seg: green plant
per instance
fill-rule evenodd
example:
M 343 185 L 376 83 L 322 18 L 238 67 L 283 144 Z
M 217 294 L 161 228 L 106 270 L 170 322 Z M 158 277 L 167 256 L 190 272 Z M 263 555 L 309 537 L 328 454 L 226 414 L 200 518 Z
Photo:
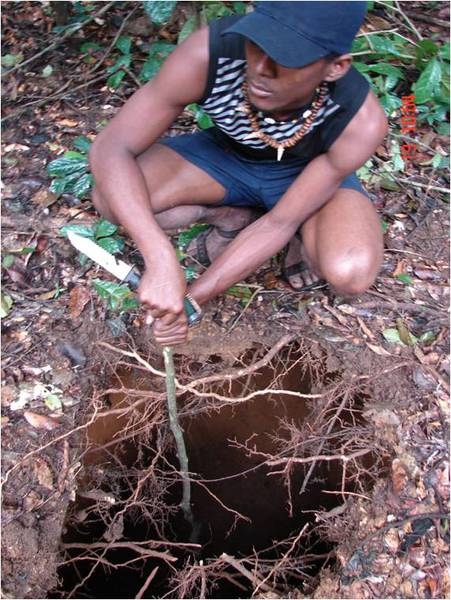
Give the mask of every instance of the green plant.
M 124 312 L 135 309 L 139 306 L 139 302 L 135 294 L 132 292 L 127 284 L 120 284 L 113 282 L 100 279 L 95 279 L 93 282 L 94 288 L 101 298 L 107 301 L 107 305 L 109 309 Z
M 53 179 L 49 189 L 58 196 L 64 193 L 71 193 L 76 197 L 82 199 L 92 187 L 93 180 L 92 176 L 89 172 L 89 167 L 87 155 L 91 144 L 90 140 L 84 136 L 80 136 L 74 140 L 73 145 L 78 151 L 66 151 L 63 156 L 50 162 L 47 166 L 47 171 Z
M 148 57 L 143 65 L 139 77 L 139 81 L 146 82 L 153 78 L 158 72 L 167 56 L 174 50 L 176 46 L 167 42 L 162 41 L 158 41 L 153 43 L 149 51 Z
M 126 70 L 130 67 L 132 60 L 131 48 L 132 46 L 132 40 L 130 36 L 120 36 L 115 43 L 115 47 L 118 51 L 115 57 L 115 62 L 107 68 L 107 72 L 111 74 L 106 81 L 109 88 L 116 89 L 120 86 L 122 80 L 126 74 Z
M 60 234 L 66 237 L 69 231 L 88 238 L 92 240 L 108 252 L 112 254 L 117 254 L 123 251 L 125 244 L 124 239 L 116 234 L 118 226 L 104 219 L 100 219 L 92 225 L 86 225 L 72 224 L 64 226 L 60 229 Z

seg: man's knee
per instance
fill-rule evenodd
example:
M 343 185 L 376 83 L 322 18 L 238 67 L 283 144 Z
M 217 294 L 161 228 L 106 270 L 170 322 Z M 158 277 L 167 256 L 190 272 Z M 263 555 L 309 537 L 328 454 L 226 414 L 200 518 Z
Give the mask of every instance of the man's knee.
M 380 269 L 380 259 L 369 251 L 361 250 L 359 251 L 337 256 L 327 265 L 321 269 L 324 277 L 330 284 L 336 292 L 342 295 L 357 295 L 361 294 L 365 291 L 373 284 Z
M 108 207 L 107 204 L 100 193 L 97 188 L 94 188 L 92 192 L 92 201 L 96 209 L 102 217 L 106 219 L 112 223 L 117 223 L 112 213 Z

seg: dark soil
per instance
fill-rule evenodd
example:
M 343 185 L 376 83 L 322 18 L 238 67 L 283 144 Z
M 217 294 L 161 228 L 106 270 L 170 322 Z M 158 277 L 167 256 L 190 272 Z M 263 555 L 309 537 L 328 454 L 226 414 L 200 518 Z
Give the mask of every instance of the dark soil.
M 100 23 L 92 22 L 53 51 L 6 77 L 2 89 L 4 115 L 2 149 L 4 172 L 2 236 L 3 256 L 13 255 L 13 264 L 2 265 L 3 291 L 13 302 L 2 322 L 2 447 L 3 505 L 2 568 L 4 597 L 17 598 L 69 597 L 94 562 L 80 560 L 75 572 L 69 561 L 83 552 L 66 547 L 71 543 L 138 542 L 146 532 L 161 552 L 175 552 L 175 570 L 159 559 L 136 565 L 140 572 L 124 597 L 135 597 L 155 565 L 161 567 L 143 598 L 174 590 L 183 598 L 201 590 L 204 572 L 208 594 L 250 595 L 257 585 L 218 558 L 226 551 L 250 571 L 265 576 L 278 564 L 278 572 L 267 583 L 285 597 L 346 598 L 443 598 L 448 594 L 449 529 L 445 516 L 449 497 L 448 472 L 448 219 L 444 193 L 400 182 L 401 191 L 388 191 L 376 185 L 368 190 L 387 225 L 383 270 L 369 292 L 353 300 L 334 297 L 327 289 L 302 295 L 292 292 L 281 279 L 278 258 L 267 263 L 245 283 L 257 292 L 246 310 L 237 298 L 226 294 L 209 305 L 203 322 L 177 354 L 177 373 L 184 386 L 195 379 L 254 364 L 287 333 L 294 335 L 252 378 L 200 388 L 233 398 L 268 386 L 268 394 L 234 407 L 184 393 L 180 399 L 192 472 L 194 513 L 203 526 L 201 554 L 173 548 L 170 543 L 186 542 L 189 535 L 177 509 L 180 492 L 172 440 L 168 433 L 163 382 L 139 371 L 135 360 L 98 345 L 101 340 L 120 350 L 135 349 L 156 368 L 162 369 L 161 355 L 143 325 L 139 309 L 122 316 L 108 310 L 92 288 L 92 279 L 105 276 L 89 264 L 80 266 L 77 254 L 58 232 L 65 223 L 91 223 L 97 218 L 89 198 L 81 201 L 68 194 L 56 199 L 49 195 L 45 165 L 71 146 L 78 135 L 94 136 L 137 87 L 131 76 L 115 93 L 105 87 L 107 60 L 97 74 L 105 77 L 95 82 L 80 54 L 79 45 L 88 39 L 111 43 L 129 9 L 119 2 Z M 2 8 L 4 54 L 24 53 L 26 59 L 53 41 L 53 18 L 40 3 L 3 3 Z M 317 461 L 306 492 L 299 494 L 311 463 L 265 465 L 221 482 L 205 482 L 241 473 L 274 456 L 299 459 L 343 452 L 335 440 L 320 448 L 321 437 L 347 393 L 347 405 L 331 432 L 345 430 L 352 442 L 343 453 L 370 447 L 372 453 L 352 460 L 342 488 L 343 461 Z M 158 36 L 171 42 L 183 19 L 183 10 L 170 27 L 157 31 L 149 27 L 140 7 L 124 30 L 138 42 Z M 448 172 L 422 164 L 433 156 L 426 153 L 401 176 L 447 189 Z M 422 3 L 411 2 L 412 18 L 425 37 L 434 32 L 448 36 L 442 26 L 421 21 Z M 435 149 L 448 147 L 448 139 L 423 126 L 417 137 Z M 92 597 L 100 597 L 106 581 L 101 567 L 82 589 Z M 94 421 L 95 414 L 128 406 L 139 399 L 141 405 L 121 418 L 114 413 Z M 273 392 L 278 389 L 324 395 L 323 399 L 304 400 Z M 196 127 L 188 112 L 175 123 L 174 134 Z M 307 523 L 309 536 L 293 546 L 276 544 L 298 534 Z M 128 506 L 138 483 L 155 458 L 152 476 Z M 113 547 L 106 558 L 114 564 L 137 556 L 133 553 L 118 555 Z M 401 340 L 390 344 L 381 333 L 389 329 L 397 330 Z M 382 161 L 390 156 L 389 141 L 376 152 Z M 138 260 L 132 244 L 126 243 L 125 259 Z M 128 389 L 161 394 L 153 401 Z M 117 526 L 119 511 L 124 510 L 124 529 Z M 277 549 L 258 557 L 256 553 L 275 544 Z M 47 79 L 41 72 L 50 63 L 54 70 Z M 303 555 L 307 576 L 297 573 Z M 253 521 L 237 520 L 231 509 Z M 113 508 L 104 495 L 118 498 Z M 71 86 L 58 93 L 70 76 Z M 440 19 L 450 19 L 441 8 Z M 93 489 L 104 496 L 93 499 Z

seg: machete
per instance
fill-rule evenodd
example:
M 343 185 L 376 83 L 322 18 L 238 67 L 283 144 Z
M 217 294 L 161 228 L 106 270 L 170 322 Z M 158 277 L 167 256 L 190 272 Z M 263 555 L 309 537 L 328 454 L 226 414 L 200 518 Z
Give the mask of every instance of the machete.
M 130 265 L 114 256 L 101 247 L 92 240 L 88 238 L 68 230 L 67 235 L 69 240 L 75 248 L 84 254 L 100 266 L 112 274 L 123 283 L 129 284 L 132 289 L 136 290 L 140 282 L 140 275 L 134 266 Z M 189 325 L 193 325 L 199 321 L 201 317 L 201 312 L 200 307 L 194 305 L 195 303 L 189 297 L 185 296 L 184 301 L 184 306 Z

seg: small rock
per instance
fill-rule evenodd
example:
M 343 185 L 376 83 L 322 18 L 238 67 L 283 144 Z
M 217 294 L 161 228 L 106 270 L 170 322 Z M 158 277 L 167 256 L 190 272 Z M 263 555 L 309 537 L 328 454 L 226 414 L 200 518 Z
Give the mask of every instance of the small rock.
M 435 389 L 437 385 L 435 381 L 431 375 L 420 367 L 417 367 L 414 371 L 412 376 L 415 383 L 418 387 L 422 389 L 431 391 Z

